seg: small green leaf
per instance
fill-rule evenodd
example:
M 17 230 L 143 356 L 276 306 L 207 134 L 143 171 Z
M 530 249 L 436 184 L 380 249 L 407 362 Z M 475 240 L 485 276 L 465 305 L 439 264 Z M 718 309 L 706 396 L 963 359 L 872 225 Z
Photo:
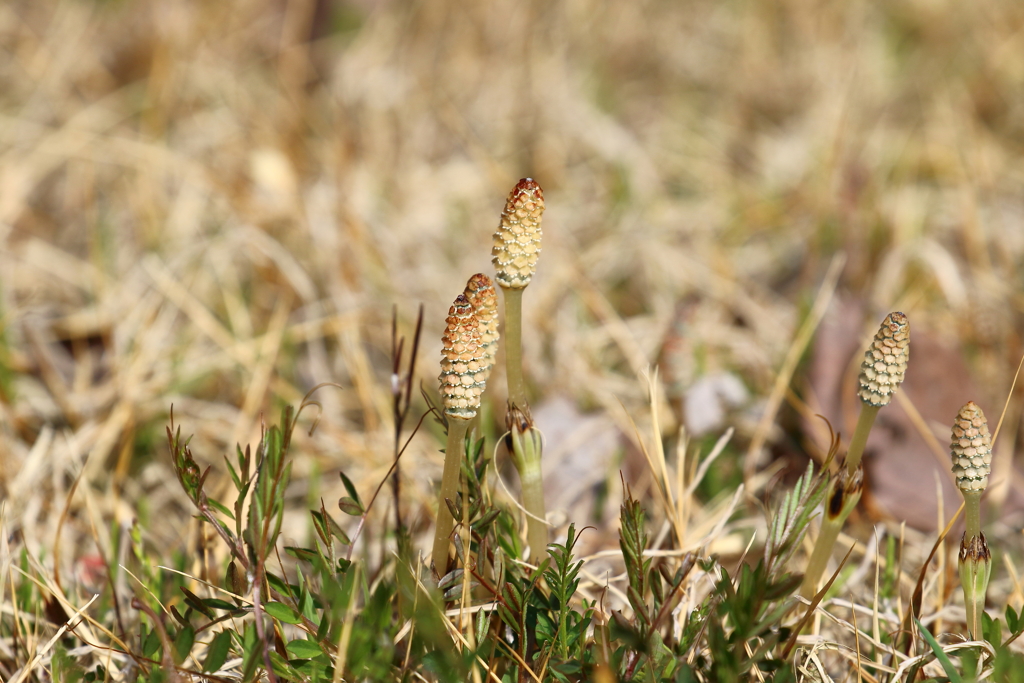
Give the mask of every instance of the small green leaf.
M 253 623 L 247 623 L 242 638 L 242 652 L 243 656 L 242 675 L 242 681 L 248 681 L 254 678 L 256 670 L 262 659 L 259 644 L 259 640 L 254 627 Z
M 997 620 L 992 618 L 986 613 L 982 612 L 982 630 L 985 640 L 991 643 L 998 643 L 1002 642 L 1002 624 Z
M 174 618 L 181 626 L 186 627 L 190 626 L 190 622 L 185 616 L 181 615 L 177 609 L 174 605 L 170 605 L 169 610 L 171 614 Z M 191 615 L 191 609 L 187 611 L 187 615 Z
M 238 569 L 235 560 L 229 563 L 226 571 L 225 584 L 226 588 L 237 595 L 242 596 L 247 592 L 247 583 L 245 578 Z
M 297 559 L 306 561 L 311 563 L 316 561 L 319 557 L 319 554 L 314 551 L 309 549 L 291 546 L 285 546 L 285 551 Z
M 234 611 L 238 609 L 238 606 L 233 603 L 223 600 L 215 598 L 203 599 L 202 603 L 209 608 L 214 609 L 228 611 Z
M 279 654 L 274 650 L 270 650 L 269 654 L 272 668 L 275 674 L 288 680 L 296 681 L 301 679 L 301 674 L 297 671 Z
M 237 490 L 241 488 L 242 484 L 237 472 L 226 455 L 223 457 L 227 466 L 228 466 L 231 477 L 236 489 Z M 238 455 L 240 461 L 242 459 L 240 446 L 236 444 L 239 453 Z
M 264 610 L 274 618 L 285 623 L 292 624 L 297 624 L 301 623 L 301 618 L 291 607 L 279 602 L 271 602 L 263 605 Z
M 175 639 L 175 659 L 176 663 L 180 664 L 186 660 L 191 650 L 195 640 L 195 632 L 193 628 L 189 627 L 185 627 L 180 631 Z
M 476 532 L 481 533 L 486 530 L 493 521 L 497 518 L 500 513 L 500 510 L 496 508 L 492 508 L 478 519 L 471 524 L 471 528 Z
M 363 508 L 354 498 L 346 496 L 341 498 L 338 503 L 339 508 L 342 512 L 351 516 L 360 516 L 363 512 Z
M 557 626 L 546 611 L 541 610 L 537 612 L 537 622 L 535 628 L 535 634 L 539 642 L 549 642 L 554 640 L 557 630 Z
M 203 671 L 207 673 L 214 673 L 220 670 L 227 659 L 231 643 L 231 631 L 221 631 L 209 645 L 203 667 Z
M 208 618 L 211 619 L 215 618 L 214 614 L 209 608 L 204 605 L 204 601 L 190 591 L 186 588 L 182 586 L 180 589 L 185 596 L 185 600 L 188 605 Z
M 443 599 L 446 601 L 461 600 L 463 593 L 463 584 L 459 583 L 450 588 L 444 592 Z M 469 588 L 471 590 L 480 585 L 478 581 L 470 581 Z
M 268 582 L 272 588 L 282 594 L 294 597 L 298 592 L 298 586 L 294 586 L 289 584 L 275 574 L 267 572 L 266 577 Z
M 213 507 L 232 520 L 235 519 L 234 515 L 227 507 L 216 501 L 212 499 L 207 499 L 207 503 Z
M 319 645 L 311 641 L 303 639 L 296 639 L 287 644 L 286 649 L 290 655 L 298 659 L 312 659 L 324 653 Z
M 440 579 L 438 583 L 438 588 L 444 590 L 451 586 L 457 582 L 461 581 L 465 569 L 459 568 L 450 572 Z
M 340 477 L 346 490 L 351 498 L 362 508 L 362 505 L 357 490 L 349 478 L 342 472 L 340 472 Z
M 161 647 L 160 639 L 155 631 L 151 631 L 146 638 L 143 644 L 143 656 L 152 659 L 158 659 L 157 654 L 160 651 Z
M 444 501 L 449 511 L 455 520 L 460 523 L 462 522 L 462 513 L 461 506 L 458 502 L 445 497 Z M 461 496 L 457 496 L 457 498 L 461 498 Z

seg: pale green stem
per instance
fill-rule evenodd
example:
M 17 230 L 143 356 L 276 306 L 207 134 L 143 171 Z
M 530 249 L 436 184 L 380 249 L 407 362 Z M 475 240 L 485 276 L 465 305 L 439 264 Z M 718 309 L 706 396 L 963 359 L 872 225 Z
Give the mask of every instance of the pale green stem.
M 981 501 L 982 491 L 962 491 L 965 502 L 965 537 L 969 539 L 980 534 L 981 530 L 981 516 L 980 512 L 981 508 L 980 501 Z
M 862 403 L 858 421 L 846 455 L 846 465 L 848 472 L 852 474 L 860 464 L 867 440 L 880 407 Z
M 984 611 L 985 594 L 969 596 L 965 593 L 965 605 L 966 623 L 971 638 L 981 640 L 982 636 L 981 615 Z
M 969 558 L 966 562 L 960 564 L 961 579 L 964 591 L 966 620 L 969 631 L 972 637 L 976 639 L 982 639 L 981 615 L 984 611 L 987 583 L 987 575 L 979 587 L 975 577 L 978 573 L 978 563 Z M 969 540 L 981 535 L 981 523 L 980 504 L 982 491 L 962 491 L 965 502 L 965 539 Z
M 448 415 L 447 441 L 444 466 L 436 521 L 435 534 L 432 552 L 432 563 L 439 578 L 443 576 L 447 567 L 450 538 L 454 525 L 454 519 L 444 499 L 456 500 L 461 469 L 461 463 L 465 456 L 465 438 L 470 421 Z
M 522 299 L 524 288 L 517 289 L 502 287 L 505 305 L 504 328 L 504 343 L 506 366 L 506 375 L 508 386 L 508 398 L 511 403 L 524 409 L 528 406 L 525 384 L 522 369 Z
M 801 588 L 801 596 L 810 600 L 819 590 L 819 583 L 828 563 L 839 534 L 848 516 L 856 506 L 861 496 L 861 492 L 857 491 L 846 500 L 842 510 L 834 518 L 828 514 L 827 508 L 829 501 L 825 502 L 826 508 L 820 531 L 810 558 L 809 558 Z
M 520 472 L 523 505 L 527 512 L 527 539 L 530 550 L 531 563 L 537 564 L 546 557 L 548 541 L 548 531 L 546 521 L 546 510 L 544 501 L 540 459 L 538 458 L 535 463 L 526 464 Z
M 861 494 L 859 490 L 855 495 L 847 497 L 841 510 L 835 516 L 829 515 L 827 508 L 831 501 L 825 501 L 826 509 L 823 514 L 822 526 L 807 566 L 801 589 L 801 595 L 809 599 L 818 591 L 818 585 L 833 551 L 835 543 L 846 520 L 859 501 Z M 853 477 L 861 463 L 863 452 L 880 407 L 862 403 L 858 421 L 848 448 L 845 461 L 847 470 L 847 476 Z

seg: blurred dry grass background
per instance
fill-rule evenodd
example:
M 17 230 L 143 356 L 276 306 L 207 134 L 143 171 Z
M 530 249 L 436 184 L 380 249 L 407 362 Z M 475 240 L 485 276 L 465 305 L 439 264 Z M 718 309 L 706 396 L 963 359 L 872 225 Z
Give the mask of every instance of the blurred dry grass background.
M 366 496 L 386 473 L 392 450 L 388 361 L 392 307 L 409 336 L 419 303 L 426 308 L 419 374 L 433 393 L 444 313 L 470 274 L 489 270 L 490 237 L 506 194 L 520 176 L 536 177 L 546 191 L 545 244 L 537 277 L 526 293 L 526 353 L 540 424 L 549 433 L 553 494 L 574 489 L 550 505 L 557 519 L 594 514 L 592 486 L 607 485 L 609 510 L 617 508 L 620 456 L 634 437 L 625 415 L 645 416 L 644 368 L 660 362 L 664 389 L 675 406 L 692 387 L 734 398 L 733 472 L 752 439 L 763 437 L 774 456 L 821 449 L 812 412 L 824 412 L 848 435 L 853 407 L 843 386 L 852 356 L 889 310 L 906 310 L 916 335 L 907 389 L 923 419 L 914 423 L 899 406 L 874 447 L 877 514 L 934 526 L 941 454 L 955 410 L 970 398 L 998 417 L 1020 356 L 1024 303 L 1024 5 L 1014 0 L 686 1 L 446 2 L 292 0 L 156 1 L 13 0 L 0 4 L 0 480 L 6 529 L 35 553 L 52 547 L 72 481 L 85 471 L 56 551 L 65 566 L 99 546 L 110 558 L 109 527 L 140 517 L 153 542 L 170 549 L 197 542 L 162 442 L 170 406 L 201 461 L 215 464 L 239 442 L 256 444 L 260 425 L 321 381 L 341 383 L 318 394 L 325 412 L 314 436 L 301 435 L 291 498 L 298 509 L 341 496 L 336 470 L 343 467 Z M 837 253 L 847 259 L 820 333 L 798 369 L 778 426 L 758 436 L 757 424 L 792 341 Z M 441 463 L 436 427 L 427 426 L 403 460 L 404 513 L 424 529 Z M 998 505 L 1011 499 L 1019 403 L 1012 404 L 997 451 Z M 501 414 L 505 383 L 497 376 L 490 391 L 491 419 Z M 909 512 L 896 508 L 910 481 L 924 491 Z M 297 513 L 285 535 L 305 540 L 305 518 Z M 915 428 L 935 434 L 939 458 Z

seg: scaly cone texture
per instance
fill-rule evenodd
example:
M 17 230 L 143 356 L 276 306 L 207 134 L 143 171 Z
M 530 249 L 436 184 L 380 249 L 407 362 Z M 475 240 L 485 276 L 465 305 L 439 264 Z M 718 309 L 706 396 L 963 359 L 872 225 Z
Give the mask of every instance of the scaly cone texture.
M 952 469 L 958 486 L 962 492 L 981 491 L 987 487 L 992 458 L 991 439 L 986 419 L 980 407 L 971 401 L 961 408 L 954 422 L 950 447 L 952 459 Z
M 483 373 L 483 379 L 486 380 L 494 363 L 497 352 L 499 337 L 499 318 L 496 291 L 490 278 L 483 274 L 479 273 L 472 276 L 467 283 L 464 293 L 465 297 L 472 305 L 479 323 L 480 341 L 486 356 L 487 371 Z
M 466 420 L 472 419 L 478 411 L 487 376 L 490 370 L 487 360 L 487 355 L 481 340 L 480 326 L 472 305 L 465 295 L 460 294 L 455 301 L 446 320 L 447 326 L 442 338 L 443 343 L 440 381 L 440 391 L 445 415 Z
M 528 285 L 535 271 L 540 251 L 541 232 L 541 217 L 545 208 L 543 193 L 541 188 L 533 179 L 525 178 L 520 180 L 508 197 L 493 241 L 492 258 L 496 271 L 496 280 L 503 288 L 522 289 Z
M 892 312 L 884 320 L 865 356 L 859 377 L 860 388 L 858 395 L 865 404 L 880 407 L 887 405 L 904 379 L 909 357 L 909 344 L 910 328 L 907 316 L 900 312 Z

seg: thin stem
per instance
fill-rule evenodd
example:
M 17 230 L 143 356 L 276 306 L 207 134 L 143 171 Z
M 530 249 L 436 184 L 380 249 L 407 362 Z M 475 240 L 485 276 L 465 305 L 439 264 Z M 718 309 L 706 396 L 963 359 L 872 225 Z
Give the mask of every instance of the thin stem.
M 965 605 L 966 623 L 971 638 L 978 640 L 982 640 L 982 632 L 980 614 L 984 612 L 984 603 L 985 597 L 983 593 L 980 599 L 976 596 L 965 596 Z
M 439 578 L 444 575 L 447 567 L 450 536 L 454 525 L 454 519 L 444 499 L 455 500 L 458 488 L 461 463 L 465 456 L 465 438 L 470 421 L 448 415 L 448 432 L 444 466 L 437 515 L 432 555 L 434 569 Z
M 524 408 L 528 405 L 522 369 L 522 346 L 521 342 L 522 320 L 522 303 L 523 289 L 502 287 L 505 305 L 505 317 L 504 342 L 509 401 L 513 404 Z
M 819 583 L 831 556 L 835 544 L 847 518 L 859 501 L 861 494 L 861 489 L 847 495 L 838 513 L 833 516 L 827 512 L 830 501 L 826 501 L 826 508 L 820 531 L 810 558 L 809 558 L 801 588 L 801 596 L 810 599 L 819 591 Z
M 530 550 L 531 562 L 536 564 L 546 556 L 548 540 L 548 530 L 546 522 L 546 512 L 543 493 L 543 484 L 539 457 L 535 463 L 526 465 L 520 472 L 523 505 L 527 512 L 527 539 Z
M 980 534 L 981 530 L 981 516 L 980 511 L 981 507 L 980 503 L 982 491 L 968 491 L 962 492 L 965 502 L 965 520 L 966 526 L 965 533 L 965 537 L 969 539 Z
M 819 582 L 833 551 L 839 533 L 849 515 L 856 506 L 861 496 L 861 491 L 858 487 L 855 492 L 848 492 L 837 502 L 830 496 L 823 514 L 822 527 L 808 563 L 801 588 L 801 595 L 809 600 L 817 591 Z M 880 407 L 862 403 L 858 421 L 846 455 L 846 472 L 838 475 L 850 480 L 861 477 L 857 470 L 861 465 L 863 452 L 869 435 Z
M 987 588 L 992 570 L 991 555 L 984 534 L 979 531 L 977 535 L 965 537 L 961 544 L 958 566 L 964 596 L 967 626 L 973 639 L 983 639 L 983 617 Z
M 846 459 L 847 470 L 852 474 L 860 464 L 865 446 L 869 435 L 880 407 L 862 403 L 858 421 L 847 452 Z

